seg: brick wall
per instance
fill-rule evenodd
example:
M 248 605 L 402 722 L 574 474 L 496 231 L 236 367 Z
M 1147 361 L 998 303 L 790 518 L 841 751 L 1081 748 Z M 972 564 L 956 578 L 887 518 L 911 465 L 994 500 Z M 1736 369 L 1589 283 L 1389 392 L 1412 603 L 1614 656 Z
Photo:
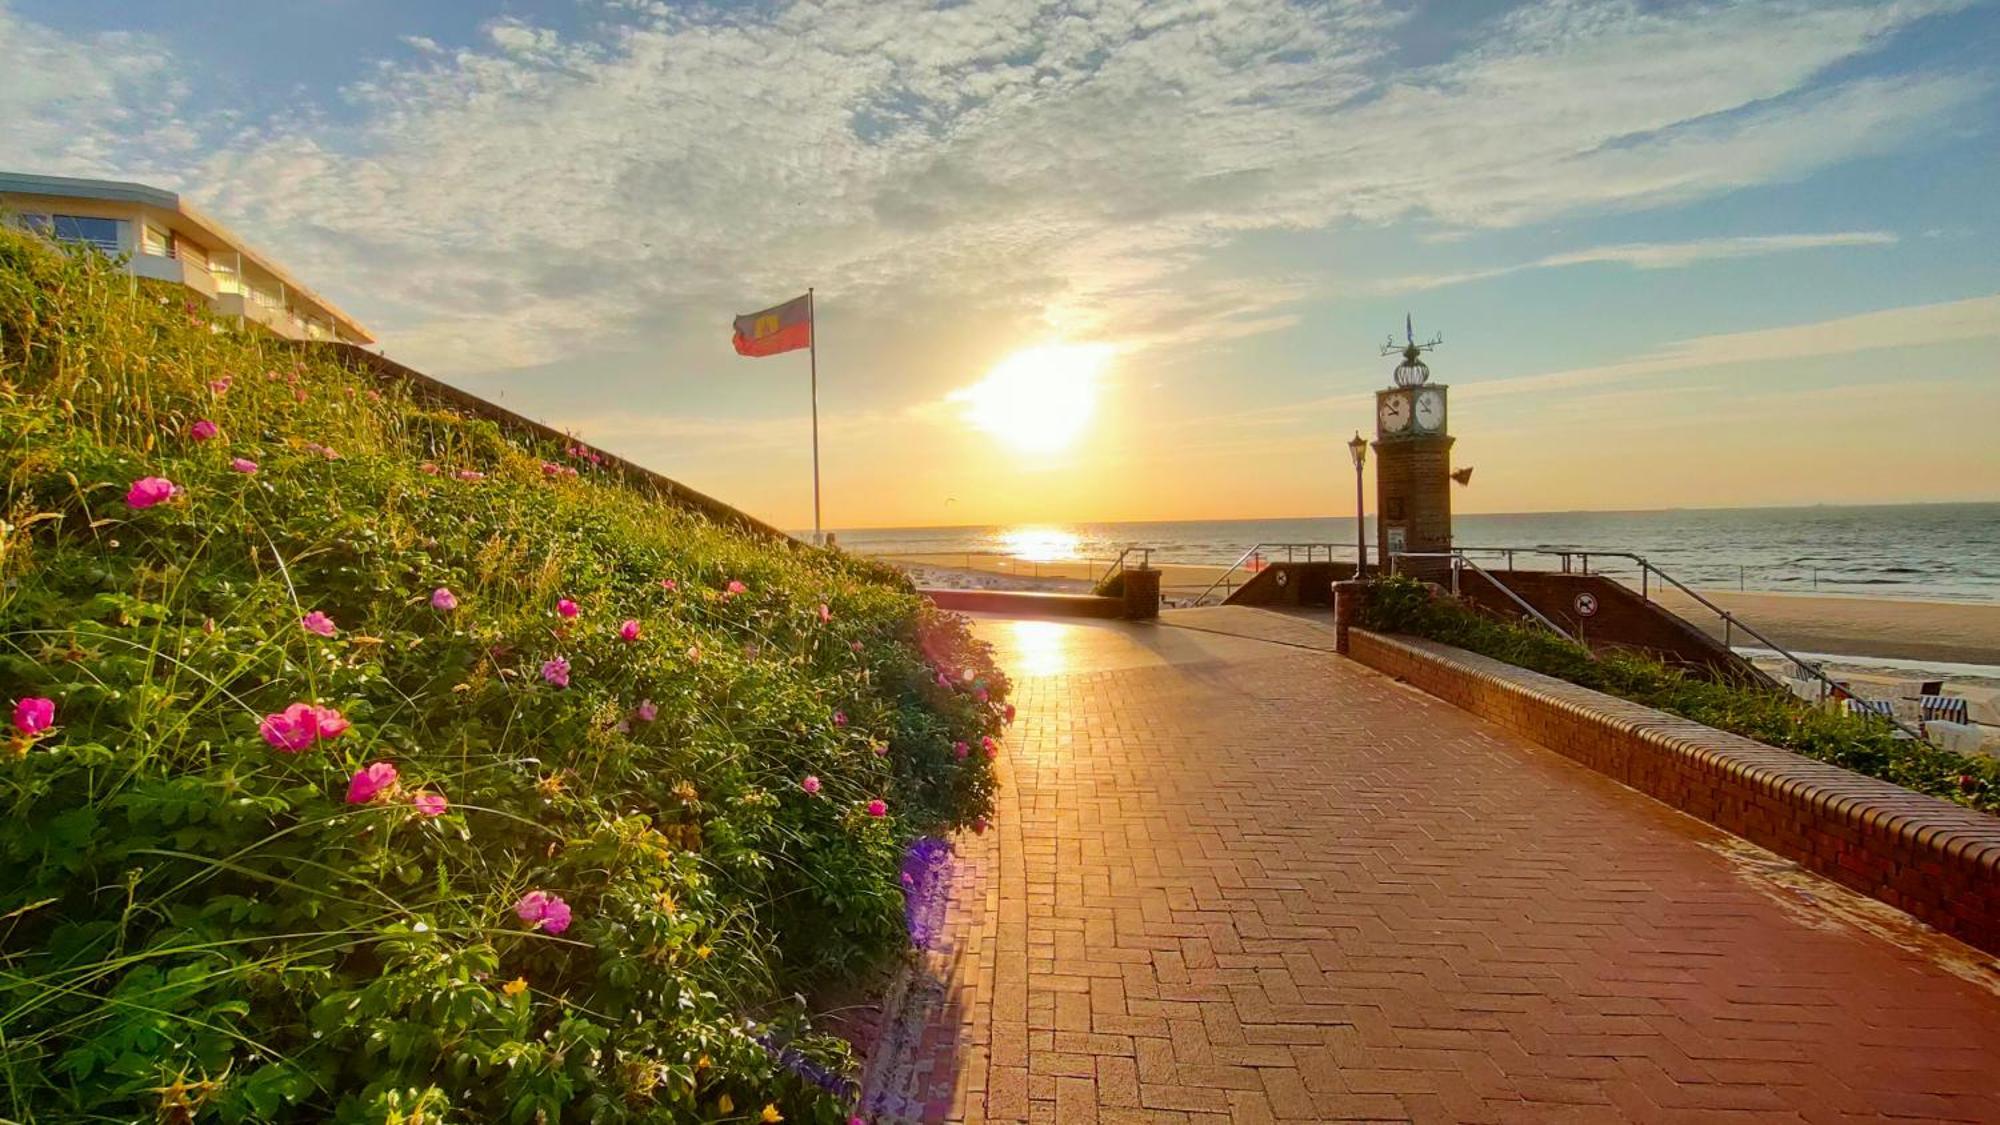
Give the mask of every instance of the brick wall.
M 1349 655 L 1654 797 L 1910 914 L 1985 951 L 2000 954 L 2000 819 L 1595 691 L 1429 640 L 1385 636 L 1357 628 L 1348 630 Z
M 1331 584 L 1353 578 L 1355 567 L 1353 563 L 1320 561 L 1310 562 L 1272 561 L 1248 582 L 1225 599 L 1225 605 L 1275 605 L 1331 606 Z
M 1021 617 L 1076 617 L 1116 619 L 1126 616 L 1126 599 L 1101 596 L 1028 591 L 935 589 L 919 589 L 920 593 L 940 608 L 960 612 L 978 612 Z
M 1600 575 L 1527 570 L 1492 570 L 1491 576 L 1568 632 L 1594 647 L 1609 645 L 1643 650 L 1668 662 L 1729 679 L 1766 680 L 1755 667 L 1688 622 L 1613 579 Z M 1482 574 L 1467 569 L 1460 577 L 1460 594 L 1490 612 L 1517 619 L 1526 615 Z M 1586 591 L 1597 598 L 1597 614 L 1586 619 L 1575 611 L 1575 596 Z

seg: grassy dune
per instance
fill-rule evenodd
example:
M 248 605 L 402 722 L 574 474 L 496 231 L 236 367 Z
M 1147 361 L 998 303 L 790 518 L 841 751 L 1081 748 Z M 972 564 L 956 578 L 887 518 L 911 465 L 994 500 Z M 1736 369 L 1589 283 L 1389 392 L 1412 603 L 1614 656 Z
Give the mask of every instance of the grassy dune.
M 1002 735 L 1005 683 L 957 621 L 934 613 L 887 569 L 728 531 L 594 474 L 592 464 L 421 403 L 252 331 L 216 329 L 175 290 L 139 286 L 98 258 L 0 230 L 0 723 L 0 1118 L 49 1121 L 466 1121 L 845 1120 L 849 1108 L 809 1077 L 849 1066 L 844 1042 L 810 1031 L 795 993 L 844 979 L 907 943 L 899 865 L 914 838 L 976 823 L 993 782 L 981 739 Z

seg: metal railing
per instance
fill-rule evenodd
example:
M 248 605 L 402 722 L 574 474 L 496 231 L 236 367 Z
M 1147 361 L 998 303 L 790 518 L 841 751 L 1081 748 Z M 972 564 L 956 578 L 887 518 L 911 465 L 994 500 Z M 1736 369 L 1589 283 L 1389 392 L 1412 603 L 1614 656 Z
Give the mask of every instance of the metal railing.
M 1564 573 L 1591 574 L 1591 558 L 1620 558 L 1638 564 L 1641 600 L 1651 601 L 1651 577 L 1655 576 L 1712 613 L 1723 623 L 1723 645 L 1733 651 L 1734 633 L 1739 630 L 1755 640 L 1832 693 L 1831 698 L 1866 699 L 1859 692 L 1828 677 L 1822 668 L 1796 655 L 1731 612 L 1719 606 L 1637 553 L 1620 551 L 1506 547 L 1458 547 L 1446 552 L 1398 552 L 1391 555 L 1392 573 L 1401 558 L 1452 558 L 1452 592 L 1457 595 L 1459 566 L 1468 566 L 1532 614 L 1535 619 L 1563 636 L 1569 636 L 1464 555 L 1467 551 L 1504 555 L 1507 569 L 1513 571 L 1515 554 L 1524 554 L 1562 557 Z M 1882 716 L 1900 731 L 1921 741 L 1922 733 L 1891 713 Z M 1617 580 L 1600 572 L 1600 577 Z
M 1462 568 L 1469 568 L 1502 593 L 1534 620 L 1557 635 L 1574 642 L 1577 638 L 1568 633 L 1528 602 L 1458 550 L 1446 552 L 1392 552 L 1390 563 L 1392 573 L 1399 573 L 1401 560 L 1408 558 L 1440 558 L 1450 560 L 1451 590 L 1454 595 L 1460 594 L 1459 574 Z
M 1244 551 L 1229 567 L 1188 604 L 1191 608 L 1208 604 L 1207 599 L 1219 588 L 1224 588 L 1223 601 L 1232 595 L 1237 587 L 1230 582 L 1233 576 L 1248 563 L 1257 562 L 1251 569 L 1260 570 L 1266 565 L 1262 557 L 1267 553 L 1273 556 L 1270 562 L 1278 561 L 1275 556 L 1278 551 L 1284 551 L 1284 562 L 1315 562 L 1323 553 L 1327 562 L 1335 561 L 1335 552 L 1343 554 L 1356 550 L 1352 545 L 1321 542 L 1298 543 L 1282 542 L 1265 542 L 1256 544 Z M 1298 557 L 1302 551 L 1305 557 Z
M 1114 574 L 1123 571 L 1126 559 L 1135 552 L 1142 554 L 1139 569 L 1150 569 L 1150 558 L 1152 551 L 1151 546 L 1127 545 L 1116 557 L 1093 584 L 1093 588 L 1101 588 Z

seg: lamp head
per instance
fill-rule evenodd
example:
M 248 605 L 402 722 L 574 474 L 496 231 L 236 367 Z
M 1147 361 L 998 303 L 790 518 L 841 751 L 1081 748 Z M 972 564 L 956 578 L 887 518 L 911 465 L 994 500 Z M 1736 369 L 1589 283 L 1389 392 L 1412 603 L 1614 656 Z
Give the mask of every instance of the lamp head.
M 1352 439 L 1348 444 L 1353 463 L 1357 470 L 1363 469 L 1368 443 L 1357 431 Z

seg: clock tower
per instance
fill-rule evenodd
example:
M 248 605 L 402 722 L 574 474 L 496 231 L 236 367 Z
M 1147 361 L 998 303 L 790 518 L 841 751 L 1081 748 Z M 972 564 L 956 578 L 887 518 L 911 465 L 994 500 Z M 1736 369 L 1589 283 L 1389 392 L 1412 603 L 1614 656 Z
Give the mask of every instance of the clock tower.
M 1448 560 L 1440 558 L 1395 559 L 1397 554 L 1447 552 L 1452 548 L 1450 450 L 1454 440 L 1448 433 L 1447 386 L 1430 382 L 1430 373 L 1420 354 L 1442 343 L 1441 337 L 1421 346 L 1415 343 L 1413 329 L 1406 318 L 1406 345 L 1399 349 L 1391 343 L 1384 348 L 1383 355 L 1400 353 L 1403 361 L 1394 370 L 1392 387 L 1376 392 L 1377 555 L 1384 573 L 1394 570 L 1422 577 L 1442 578 L 1449 570 Z

